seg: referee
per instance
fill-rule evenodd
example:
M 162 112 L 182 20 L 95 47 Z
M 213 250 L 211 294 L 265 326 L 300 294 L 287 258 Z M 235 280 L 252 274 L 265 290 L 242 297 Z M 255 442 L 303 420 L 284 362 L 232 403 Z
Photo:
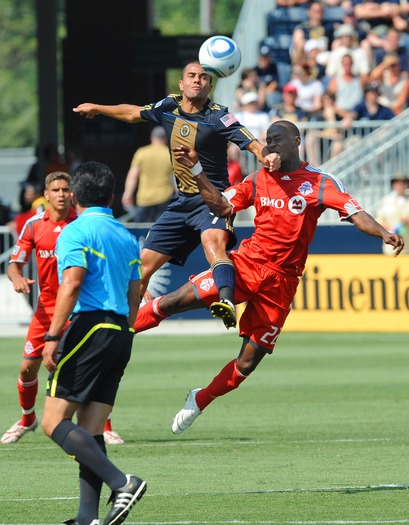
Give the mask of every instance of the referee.
M 123 473 L 107 458 L 103 435 L 104 423 L 113 406 L 120 381 L 130 357 L 133 339 L 133 326 L 139 305 L 141 269 L 139 246 L 135 238 L 113 215 L 111 209 L 114 187 L 114 175 L 108 167 L 98 162 L 87 162 L 77 168 L 72 183 L 73 198 L 79 217 L 62 231 L 57 242 L 58 271 L 60 283 L 54 313 L 43 352 L 43 362 L 50 372 L 42 423 L 43 431 L 80 465 L 80 498 L 77 516 L 65 522 L 74 525 L 94 525 L 99 522 L 98 512 L 101 489 L 103 481 L 110 487 L 112 506 L 102 525 L 116 525 L 122 523 L 137 500 L 141 498 L 146 489 L 146 482 L 136 476 Z M 60 342 L 60 335 L 68 318 L 71 322 Z M 71 420 L 76 412 L 78 425 Z

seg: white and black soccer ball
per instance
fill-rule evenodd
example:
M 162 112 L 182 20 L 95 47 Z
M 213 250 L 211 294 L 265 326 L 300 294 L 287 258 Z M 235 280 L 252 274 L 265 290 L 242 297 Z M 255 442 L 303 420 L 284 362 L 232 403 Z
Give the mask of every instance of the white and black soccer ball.
M 201 46 L 198 55 L 199 62 L 205 70 L 206 72 L 215 77 L 220 78 L 229 76 L 237 70 L 240 65 L 241 59 L 241 52 L 239 47 L 231 38 L 220 35 L 209 37 Z

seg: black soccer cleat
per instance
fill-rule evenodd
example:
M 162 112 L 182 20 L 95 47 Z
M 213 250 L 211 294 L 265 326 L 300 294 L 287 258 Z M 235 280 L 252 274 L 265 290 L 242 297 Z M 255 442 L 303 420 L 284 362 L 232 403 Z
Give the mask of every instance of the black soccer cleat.
M 125 520 L 135 503 L 141 499 L 145 492 L 148 484 L 143 480 L 135 476 L 127 474 L 126 476 L 127 480 L 127 484 L 117 490 L 112 492 L 110 497 L 108 503 L 112 502 L 112 506 L 103 523 L 103 525 L 120 525 Z
M 237 322 L 236 315 L 235 307 L 229 300 L 225 299 L 220 299 L 220 301 L 211 303 L 210 310 L 214 318 L 215 317 L 221 318 L 226 328 L 227 329 L 236 327 Z

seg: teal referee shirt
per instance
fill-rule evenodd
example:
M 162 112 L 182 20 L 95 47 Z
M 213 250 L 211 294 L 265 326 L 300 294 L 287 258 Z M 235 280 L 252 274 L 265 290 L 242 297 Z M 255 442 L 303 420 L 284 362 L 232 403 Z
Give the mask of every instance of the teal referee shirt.
M 139 244 L 134 236 L 117 220 L 113 216 L 112 209 L 97 206 L 88 208 L 74 221 L 66 226 L 58 237 L 56 249 L 57 255 L 59 280 L 61 284 L 63 271 L 71 266 L 86 268 L 86 274 L 73 314 L 82 312 L 99 310 L 110 311 L 126 316 L 129 314 L 128 297 L 129 280 L 141 280 L 141 265 Z

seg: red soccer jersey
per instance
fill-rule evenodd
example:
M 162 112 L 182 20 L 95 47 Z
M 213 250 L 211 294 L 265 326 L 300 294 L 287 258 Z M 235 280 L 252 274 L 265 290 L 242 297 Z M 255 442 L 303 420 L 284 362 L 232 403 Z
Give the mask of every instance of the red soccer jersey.
M 40 295 L 39 302 L 47 308 L 54 307 L 56 298 L 57 291 L 59 286 L 58 279 L 57 266 L 55 254 L 56 241 L 63 228 L 77 217 L 75 210 L 71 208 L 69 215 L 64 221 L 54 222 L 50 219 L 50 212 L 48 210 L 31 218 L 26 222 L 15 246 L 9 262 L 27 263 L 32 251 L 36 250 L 36 257 L 38 273 L 38 283 L 40 290 Z
M 335 209 L 343 220 L 362 210 L 361 206 L 349 195 L 340 180 L 330 174 L 310 166 L 303 162 L 299 170 L 286 173 L 277 171 L 270 173 L 263 169 L 251 174 L 241 183 L 225 190 L 224 194 L 237 212 L 254 205 L 256 212 L 254 221 L 255 230 L 251 238 L 242 241 L 238 250 L 249 258 L 264 263 L 268 261 L 288 272 L 297 275 L 302 275 L 308 253 L 308 248 L 316 229 L 318 218 L 328 208 Z

